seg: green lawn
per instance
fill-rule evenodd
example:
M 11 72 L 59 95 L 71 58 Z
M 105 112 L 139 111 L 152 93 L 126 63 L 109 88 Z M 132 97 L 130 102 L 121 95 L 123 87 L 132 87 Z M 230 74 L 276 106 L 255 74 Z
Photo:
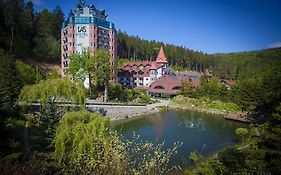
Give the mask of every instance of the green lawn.
M 196 107 L 204 109 L 212 109 L 222 111 L 237 112 L 241 111 L 241 109 L 237 104 L 230 102 L 225 102 L 218 100 L 213 100 L 206 98 L 201 98 L 197 99 L 195 98 L 191 98 L 180 96 L 178 96 L 174 98 L 173 97 L 172 101 L 177 104 L 187 107 Z

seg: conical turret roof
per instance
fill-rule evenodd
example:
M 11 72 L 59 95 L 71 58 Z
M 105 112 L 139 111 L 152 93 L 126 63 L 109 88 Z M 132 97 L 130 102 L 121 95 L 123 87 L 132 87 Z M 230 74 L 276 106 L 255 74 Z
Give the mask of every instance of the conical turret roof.
M 156 62 L 159 63 L 169 63 L 167 61 L 167 57 L 166 59 L 162 45 L 160 49 L 160 50 L 156 59 Z

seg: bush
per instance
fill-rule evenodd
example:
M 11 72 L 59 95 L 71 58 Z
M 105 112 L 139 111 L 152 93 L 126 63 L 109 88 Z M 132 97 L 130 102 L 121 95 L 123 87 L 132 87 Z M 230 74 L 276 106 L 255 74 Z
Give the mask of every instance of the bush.
M 132 141 L 129 140 L 123 141 L 116 131 L 110 130 L 108 119 L 94 113 L 90 113 L 86 111 L 82 111 L 78 112 L 72 112 L 65 115 L 59 124 L 56 131 L 56 135 L 54 140 L 55 150 L 54 154 L 56 159 L 69 173 L 80 174 L 118 174 L 122 175 L 131 174 L 167 174 L 172 169 L 166 168 L 171 156 L 175 154 L 179 144 L 175 144 L 174 148 L 167 150 L 163 150 L 163 144 L 154 145 L 154 144 L 147 142 L 135 142 L 139 138 L 135 137 Z
M 112 84 L 114 85 L 110 85 L 109 89 L 109 93 L 108 98 L 110 101 L 117 101 L 115 100 L 125 102 L 127 101 L 127 94 L 124 88 L 119 84 Z

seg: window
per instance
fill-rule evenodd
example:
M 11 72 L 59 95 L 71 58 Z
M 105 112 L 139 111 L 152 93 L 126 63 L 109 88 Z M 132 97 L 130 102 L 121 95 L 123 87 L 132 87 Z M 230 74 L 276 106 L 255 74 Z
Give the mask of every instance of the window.
M 164 89 L 164 87 L 160 85 L 158 86 L 157 86 L 153 89 Z
M 147 81 L 150 79 L 146 78 L 146 82 Z
M 177 87 L 172 88 L 172 90 L 180 90 L 182 88 L 179 86 L 175 86 Z
M 143 78 L 141 77 L 140 76 L 139 80 L 143 81 Z

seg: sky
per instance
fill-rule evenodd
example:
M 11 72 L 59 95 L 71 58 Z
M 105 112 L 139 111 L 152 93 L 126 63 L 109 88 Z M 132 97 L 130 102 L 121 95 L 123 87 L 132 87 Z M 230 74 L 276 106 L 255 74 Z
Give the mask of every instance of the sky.
M 281 0 L 85 0 L 86 4 L 94 4 L 97 9 L 105 9 L 108 15 L 108 20 L 114 23 L 116 28 L 126 32 L 130 35 L 138 36 L 143 39 L 160 41 L 167 43 L 186 47 L 190 49 L 210 54 L 215 53 L 245 51 L 258 50 L 268 48 L 281 47 Z M 71 8 L 74 9 L 78 0 L 32 0 L 37 11 L 39 11 L 45 8 L 52 10 L 58 5 L 63 9 L 66 18 Z

